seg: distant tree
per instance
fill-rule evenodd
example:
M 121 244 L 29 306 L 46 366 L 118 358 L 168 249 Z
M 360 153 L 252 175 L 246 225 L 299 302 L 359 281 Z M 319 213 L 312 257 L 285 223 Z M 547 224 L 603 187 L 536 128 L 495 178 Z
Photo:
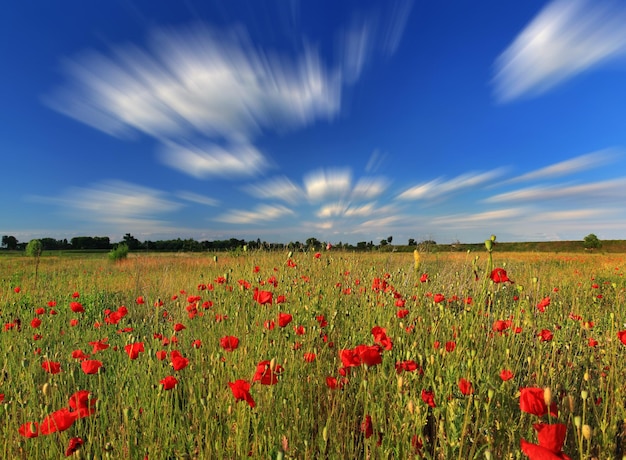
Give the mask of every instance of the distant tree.
M 387 243 L 390 244 L 392 243 L 393 239 L 393 238 L 394 237 L 391 236 L 387 237 Z
M 414 238 L 410 238 L 408 241 L 408 246 L 416 246 L 417 244 L 415 239 Z
M 305 243 L 306 245 L 306 249 L 309 250 L 314 250 L 322 246 L 319 240 L 313 237 L 307 239 Z
M 601 242 L 598 237 L 594 234 L 593 233 L 584 237 L 583 243 L 585 249 L 591 249 L 591 250 L 600 248 L 602 246 Z
M 136 250 L 140 248 L 141 246 L 141 242 L 129 233 L 128 233 L 124 235 L 123 239 L 129 250 Z
M 9 250 L 14 250 L 16 249 L 18 244 L 18 240 L 13 236 L 9 236 L 5 235 L 2 238 L 2 246 L 6 247 Z
M 41 241 L 37 239 L 32 239 L 27 245 L 25 251 L 27 256 L 35 258 L 35 285 L 37 285 L 38 273 L 38 268 L 43 248 L 43 245 Z
M 380 242 L 380 246 L 382 247 L 387 246 L 388 242 L 388 240 L 386 239 L 382 239 Z

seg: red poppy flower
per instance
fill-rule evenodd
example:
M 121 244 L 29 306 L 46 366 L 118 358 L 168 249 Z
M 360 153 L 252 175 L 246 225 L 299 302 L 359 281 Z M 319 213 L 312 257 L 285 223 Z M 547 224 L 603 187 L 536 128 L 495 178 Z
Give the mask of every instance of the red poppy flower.
M 102 366 L 102 362 L 97 360 L 83 360 L 81 363 L 81 367 L 84 373 L 87 374 L 96 374 L 101 366 Z
M 288 259 L 287 263 L 286 263 L 288 267 L 294 268 L 297 267 L 297 266 L 293 260 L 292 259 Z
M 385 329 L 379 326 L 374 326 L 371 331 L 374 339 L 374 342 L 379 344 L 387 350 L 391 350 L 393 346 L 391 341 L 388 337 Z
M 550 330 L 546 329 L 542 329 L 538 335 L 540 338 L 542 342 L 549 341 L 551 341 L 553 338 L 553 334 Z
M 78 450 L 84 443 L 84 442 L 81 438 L 77 437 L 74 437 L 69 440 L 68 446 L 65 452 L 65 456 L 68 457 L 70 456 Z
M 439 303 L 444 301 L 445 300 L 445 296 L 439 293 L 434 295 L 433 300 L 435 303 Z
M 318 252 L 314 254 L 314 256 L 317 260 L 318 259 L 321 257 L 321 253 Z
M 51 374 L 57 374 L 61 372 L 61 367 L 59 362 L 48 361 L 44 361 L 41 366 L 47 372 Z
M 306 329 L 301 325 L 297 325 L 299 326 L 294 326 L 294 331 L 296 335 L 303 335 L 306 333 Z
M 237 337 L 233 336 L 225 336 L 220 339 L 220 345 L 222 348 L 228 352 L 231 352 L 238 348 L 239 343 L 239 339 Z
M 89 342 L 89 344 L 93 346 L 92 354 L 96 354 L 99 351 L 109 348 L 109 344 L 107 343 L 108 339 L 109 338 L 105 338 L 97 341 Z
M 355 367 L 360 365 L 361 363 L 360 359 L 358 355 L 354 349 L 342 349 L 339 353 L 340 358 L 344 367 L 348 368 L 349 367 Z
M 271 367 L 271 363 L 269 360 L 265 360 L 258 363 L 256 371 L 253 377 L 252 381 L 258 381 L 264 385 L 273 385 L 278 383 L 278 377 L 284 370 L 282 366 L 278 365 L 275 366 L 273 370 Z
M 511 320 L 497 320 L 493 323 L 492 328 L 492 330 L 501 334 L 501 335 L 509 328 L 510 328 L 512 323 Z
M 405 309 L 404 309 L 397 310 L 396 315 L 396 316 L 401 319 L 405 317 L 410 313 L 409 310 Z
M 455 350 L 456 346 L 456 342 L 452 341 L 448 341 L 445 345 L 445 348 L 447 352 L 452 352 Z
M 429 281 L 429 276 L 427 273 L 423 273 L 420 278 L 420 282 L 424 283 Z
M 97 402 L 97 398 L 90 398 L 90 392 L 86 390 L 80 390 L 71 395 L 69 399 L 69 406 L 74 412 L 78 418 L 83 418 L 92 415 L 95 411 L 95 406 Z
M 250 383 L 244 380 L 237 380 L 234 382 L 228 382 L 231 391 L 237 402 L 243 400 L 247 402 L 251 408 L 254 408 L 256 404 L 249 392 L 250 388 Z
M 373 435 L 373 427 L 371 415 L 367 414 L 361 425 L 361 430 L 364 434 L 366 439 Z
M 164 390 L 170 390 L 174 388 L 177 385 L 178 381 L 175 377 L 171 376 L 168 376 L 164 378 L 158 382 L 162 385 Z
M 549 296 L 547 296 L 541 300 L 539 304 L 537 304 L 537 309 L 542 312 L 545 312 L 546 307 L 550 306 L 551 300 Z
M 549 424 L 540 423 L 532 425 L 537 432 L 538 445 L 530 443 L 521 438 L 520 445 L 522 452 L 528 456 L 530 460 L 571 460 L 569 456 L 562 452 L 562 447 L 566 436 L 567 428 L 565 424 Z
M 303 354 L 304 360 L 304 361 L 308 363 L 314 362 L 316 359 L 316 355 L 315 353 L 307 352 Z
M 626 345 L 626 330 L 622 330 L 617 333 L 619 339 L 622 343 L 622 344 Z
M 593 338 L 594 337 L 589 337 L 588 342 L 588 346 L 589 346 L 593 348 L 597 346 L 598 345 L 598 341 Z
M 411 372 L 418 370 L 419 369 L 420 374 L 424 372 L 420 369 L 418 364 L 413 360 L 406 360 L 408 361 L 396 362 L 395 367 L 397 374 L 404 372 L 402 371 Z
M 76 319 L 71 319 L 69 323 L 70 327 L 74 327 L 78 325 L 79 323 L 80 322 Z
M 32 328 L 38 328 L 41 324 L 42 321 L 37 317 L 34 317 L 30 324 Z
M 507 369 L 503 369 L 500 373 L 500 377 L 503 381 L 507 381 L 513 378 L 514 376 L 514 375 L 511 371 Z
M 129 344 L 124 347 L 126 352 L 130 358 L 131 360 L 135 360 L 140 355 L 138 354 L 145 351 L 143 342 L 137 342 L 135 343 Z
M 355 348 L 355 352 L 357 353 L 360 363 L 371 367 L 382 363 L 382 357 L 380 347 L 375 345 L 371 346 L 363 345 L 359 345 Z
M 520 389 L 520 408 L 522 411 L 542 417 L 548 413 L 548 409 L 544 397 L 544 389 L 540 388 L 528 387 Z M 554 417 L 558 417 L 558 410 L 555 402 L 552 402 L 549 409 L 550 411 L 550 415 Z
M 178 371 L 183 369 L 188 366 L 189 363 L 189 359 L 182 356 L 179 351 L 175 350 L 170 353 L 170 357 L 172 365 L 175 371 Z
M 192 347 L 196 349 L 197 349 L 201 348 L 202 344 L 202 341 L 198 339 L 197 339 L 192 342 Z
M 460 378 L 458 385 L 459 389 L 463 395 L 468 395 L 473 394 L 474 391 L 471 382 L 470 382 L 464 378 Z
M 272 304 L 273 293 L 269 291 L 260 290 L 256 287 L 253 295 L 253 299 L 262 305 L 265 304 Z
M 497 284 L 506 282 L 513 283 L 513 280 L 509 279 L 507 273 L 504 269 L 500 268 L 496 268 L 494 269 L 493 269 L 490 275 L 490 279 L 495 283 Z
M 72 298 L 78 298 L 80 297 L 80 293 L 79 292 L 75 292 L 72 294 Z
M 72 301 L 74 302 L 70 302 L 70 306 L 71 310 L 75 313 L 82 313 L 85 311 L 83 306 L 80 302 Z
M 135 301 L 136 303 L 136 304 L 140 305 L 145 304 L 145 300 L 144 300 L 143 296 L 138 296 Z
M 264 327 L 269 330 L 273 330 L 275 327 L 275 322 L 271 320 L 266 320 L 264 323 Z
M 71 427 L 74 422 L 78 417 L 77 413 L 71 411 L 67 408 L 63 408 L 56 411 L 44 418 L 39 427 L 39 430 L 42 435 L 48 435 L 58 431 L 64 431 Z
M 423 389 L 421 393 L 421 399 L 429 406 L 433 408 L 437 406 L 436 405 L 434 399 L 434 392 L 430 390 L 425 390 Z
M 176 323 L 174 326 L 174 331 L 177 332 L 181 331 L 187 328 L 182 324 L 180 323 Z
M 18 430 L 19 434 L 24 437 L 29 438 L 36 438 L 39 434 L 39 422 L 28 422 L 21 425 Z
M 16 293 L 20 293 L 21 292 L 21 288 L 18 286 L 14 288 L 14 292 Z
M 275 304 L 281 304 L 286 302 L 286 298 L 285 295 L 279 295 L 280 296 L 277 296 Z
M 278 324 L 281 328 L 286 326 L 291 322 L 293 318 L 291 314 L 280 312 L 278 316 Z

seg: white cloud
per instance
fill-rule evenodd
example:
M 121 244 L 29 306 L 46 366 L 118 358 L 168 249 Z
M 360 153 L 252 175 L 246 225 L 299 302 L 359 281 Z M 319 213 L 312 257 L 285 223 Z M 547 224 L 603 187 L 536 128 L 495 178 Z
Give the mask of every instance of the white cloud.
M 194 192 L 184 191 L 180 191 L 175 194 L 181 199 L 195 203 L 210 206 L 219 206 L 219 201 L 215 199 Z
M 172 168 L 194 177 L 201 178 L 213 176 L 254 176 L 268 167 L 267 159 L 252 145 L 236 145 L 228 149 L 215 145 L 207 146 L 203 148 L 195 147 L 186 147 L 179 145 L 169 145 L 161 150 L 160 155 L 162 162 Z
M 330 169 L 328 170 L 322 170 L 308 174 L 304 179 L 304 188 L 308 199 L 312 201 L 316 201 L 333 197 L 338 198 L 342 197 L 349 193 L 351 185 L 351 175 L 350 170 Z
M 387 181 L 383 179 L 379 178 L 372 178 L 368 177 L 359 179 L 354 188 L 352 192 L 352 199 L 370 199 L 375 198 L 379 196 L 386 190 L 387 186 Z
M 246 191 L 252 196 L 258 199 L 279 199 L 289 203 L 294 204 L 300 201 L 304 198 L 304 193 L 302 189 L 286 177 L 277 177 L 279 178 L 270 179 L 257 184 L 246 187 Z
M 216 218 L 217 221 L 222 222 L 236 224 L 252 224 L 276 220 L 287 215 L 292 215 L 295 213 L 290 209 L 281 205 L 260 205 L 253 211 L 234 210 Z
M 437 217 L 432 219 L 432 225 L 456 225 L 460 226 L 467 225 L 474 225 L 478 224 L 483 225 L 487 222 L 502 221 L 504 220 L 510 223 L 510 219 L 518 217 L 525 213 L 525 210 L 521 208 L 508 208 L 510 209 L 505 209 L 468 214 L 460 214 Z
M 561 199 L 593 200 L 604 199 L 611 199 L 623 201 L 624 195 L 624 190 L 626 190 L 626 178 L 616 179 L 578 185 L 559 185 L 531 187 L 495 195 L 484 201 L 494 203 L 520 201 L 539 201 L 544 202 L 548 200 Z
M 441 179 L 436 179 L 432 181 L 415 186 L 401 193 L 397 198 L 401 200 L 408 200 L 429 199 L 434 198 L 466 188 L 472 188 L 490 182 L 502 174 L 503 170 L 499 169 L 483 173 L 472 173 L 464 174 L 452 179 L 445 181 Z
M 586 171 L 590 169 L 599 167 L 611 162 L 616 158 L 617 152 L 610 149 L 604 149 L 598 151 L 583 155 L 530 172 L 514 178 L 504 183 L 510 183 L 535 180 L 540 179 L 552 179 L 582 171 Z
M 626 52 L 626 9 L 621 5 L 603 0 L 555 0 L 544 8 L 537 16 L 518 36 L 514 41 L 496 60 L 495 90 L 497 99 L 502 102 L 507 102 L 525 95 L 538 95 L 578 74 Z

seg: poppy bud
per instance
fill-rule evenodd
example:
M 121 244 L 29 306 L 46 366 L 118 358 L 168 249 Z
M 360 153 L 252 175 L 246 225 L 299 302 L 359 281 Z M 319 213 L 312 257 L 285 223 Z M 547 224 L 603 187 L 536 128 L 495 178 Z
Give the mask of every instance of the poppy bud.
M 578 428 L 582 427 L 581 426 L 581 416 L 575 416 L 574 419 L 574 425 Z
M 218 257 L 219 256 L 215 255 L 213 257 L 214 262 L 217 262 L 218 261 Z
M 586 439 L 588 442 L 591 438 L 593 433 L 593 429 L 588 425 L 586 424 L 582 426 L 582 434 L 585 440 Z
M 492 247 L 493 243 L 492 240 L 485 240 L 485 243 L 484 243 L 487 250 L 487 251 L 491 252 L 492 251 Z
M 407 409 L 411 415 L 412 413 L 413 415 L 415 408 L 414 404 L 412 400 L 409 400 L 407 404 Z
M 43 385 L 42 390 L 42 392 L 44 396 L 48 397 L 50 393 L 50 386 L 48 382 L 47 382 Z
M 277 359 L 273 358 L 272 359 L 269 366 L 271 371 L 273 372 L 275 370 L 276 366 L 276 360 Z
M 289 251 L 288 256 L 288 258 L 291 258 L 293 256 L 293 252 L 291 251 Z
M 588 372 L 585 372 L 583 378 L 585 381 L 589 381 L 590 380 L 590 376 Z
M 571 413 L 573 413 L 575 409 L 575 401 L 573 396 L 571 395 L 569 395 L 567 396 L 569 409 Z
M 584 390 L 583 390 L 581 392 L 581 397 L 583 400 L 584 402 L 588 397 L 588 391 Z
M 544 390 L 543 397 L 544 397 L 544 401 L 547 407 L 551 407 L 550 406 L 552 402 L 552 392 L 550 387 L 546 387 Z
M 322 433 L 324 442 L 327 442 L 328 440 L 328 429 L 327 424 L 325 427 L 324 425 L 323 431 Z
M 403 378 L 401 375 L 399 378 L 398 376 L 397 383 L 398 391 L 402 391 L 403 383 Z

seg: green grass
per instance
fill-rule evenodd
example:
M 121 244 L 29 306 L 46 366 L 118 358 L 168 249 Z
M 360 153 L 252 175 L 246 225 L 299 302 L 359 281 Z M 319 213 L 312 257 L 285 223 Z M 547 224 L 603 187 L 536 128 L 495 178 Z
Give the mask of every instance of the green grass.
M 423 254 L 419 271 L 415 270 L 412 254 L 394 253 L 364 254 L 326 252 L 318 259 L 311 253 L 294 254 L 295 267 L 288 267 L 286 254 L 257 252 L 235 256 L 140 254 L 115 264 L 107 262 L 105 254 L 80 257 L 42 256 L 35 286 L 32 260 L 17 256 L 0 258 L 0 324 L 22 324 L 0 333 L 0 347 L 5 350 L 0 381 L 5 421 L 1 428 L 0 458 L 61 458 L 71 436 L 83 438 L 82 458 L 246 458 L 405 458 L 418 457 L 411 439 L 420 440 L 423 458 L 496 458 L 521 458 L 520 439 L 537 442 L 532 426 L 540 418 L 520 411 L 519 388 L 551 387 L 560 412 L 558 421 L 568 426 L 564 450 L 571 458 L 622 458 L 620 419 L 624 420 L 625 347 L 616 336 L 625 326 L 623 256 L 606 254 L 544 254 L 498 253 L 503 246 L 496 245 L 493 265 L 505 268 L 515 284 L 499 284 L 474 280 L 472 265 L 475 253 Z M 67 431 L 30 439 L 19 436 L 18 427 L 66 406 L 71 393 L 87 389 L 98 399 L 96 414 L 76 421 Z M 394 346 L 382 352 L 381 365 L 351 367 L 342 390 L 327 388 L 326 377 L 342 378 L 339 350 L 374 344 L 373 326 L 384 327 Z M 227 382 L 252 379 L 259 361 L 272 360 L 285 368 L 277 385 L 267 386 L 254 382 L 250 391 L 257 407 L 235 400 Z M 104 364 L 98 375 L 86 375 L 71 354 L 76 348 L 91 354 L 90 342 L 106 338 L 110 347 L 92 356 Z M 285 303 L 261 306 L 252 299 L 255 287 L 287 298 Z M 124 304 L 129 312 L 117 325 L 105 324 L 105 310 L 116 310 Z M 174 349 L 189 359 L 189 366 L 177 372 L 171 368 L 169 354 Z M 230 353 L 220 348 L 219 339 L 229 334 L 240 338 L 239 347 Z M 134 361 L 124 352 L 124 345 L 143 341 L 146 350 Z M 423 371 L 397 373 L 395 363 L 413 359 Z M 61 362 L 62 372 L 52 376 L 41 368 L 44 359 Z M 493 332 L 495 320 L 508 320 L 522 331 Z M 589 442 L 581 437 L 576 417 L 595 431 Z M 180 381 L 174 389 L 165 392 L 159 382 L 170 374 Z M 278 326 L 278 312 L 291 313 L 294 321 L 283 329 Z M 471 382 L 475 393 L 462 395 L 458 385 L 461 377 Z M 421 398 L 422 390 L 433 390 L 436 407 L 431 408 Z M 361 428 L 366 415 L 371 415 L 373 435 L 366 438 Z M 375 277 L 387 281 L 387 290 L 372 290 Z M 545 328 L 554 334 L 552 341 L 541 342 L 538 335 Z M 552 301 L 542 314 L 535 306 L 548 295 Z M 504 368 L 513 371 L 514 379 L 505 382 L 498 376 Z M 68 305 L 79 300 L 86 312 L 74 314 Z M 190 319 L 187 306 L 195 304 L 199 314 Z M 484 270 L 487 258 L 483 249 L 477 264 Z M 29 325 L 36 315 L 43 321 L 37 330 Z M 158 361 L 156 352 L 166 349 L 168 358 Z M 317 355 L 313 363 L 303 360 L 306 352 Z M 274 330 L 264 328 L 267 319 L 277 322 Z M 433 295 L 441 293 L 447 300 L 435 304 Z M 153 334 L 179 342 L 166 345 Z M 587 345 L 590 336 L 599 342 L 595 349 Z M 329 324 L 322 328 L 317 318 L 322 314 Z M 56 300 L 55 315 L 50 315 L 50 300 Z M 306 332 L 298 336 L 293 327 L 302 325 Z M 410 311 L 403 319 L 396 316 L 399 309 Z M 430 282 L 419 282 L 423 272 L 428 273 Z M 447 342 L 455 342 L 454 351 L 446 351 Z M 200 301 L 188 302 L 188 296 L 200 296 Z M 202 342 L 200 349 L 191 346 L 196 339 Z M 267 282 L 275 276 L 276 288 Z M 186 328 L 175 332 L 177 322 Z M 247 290 L 239 280 L 251 283 Z

